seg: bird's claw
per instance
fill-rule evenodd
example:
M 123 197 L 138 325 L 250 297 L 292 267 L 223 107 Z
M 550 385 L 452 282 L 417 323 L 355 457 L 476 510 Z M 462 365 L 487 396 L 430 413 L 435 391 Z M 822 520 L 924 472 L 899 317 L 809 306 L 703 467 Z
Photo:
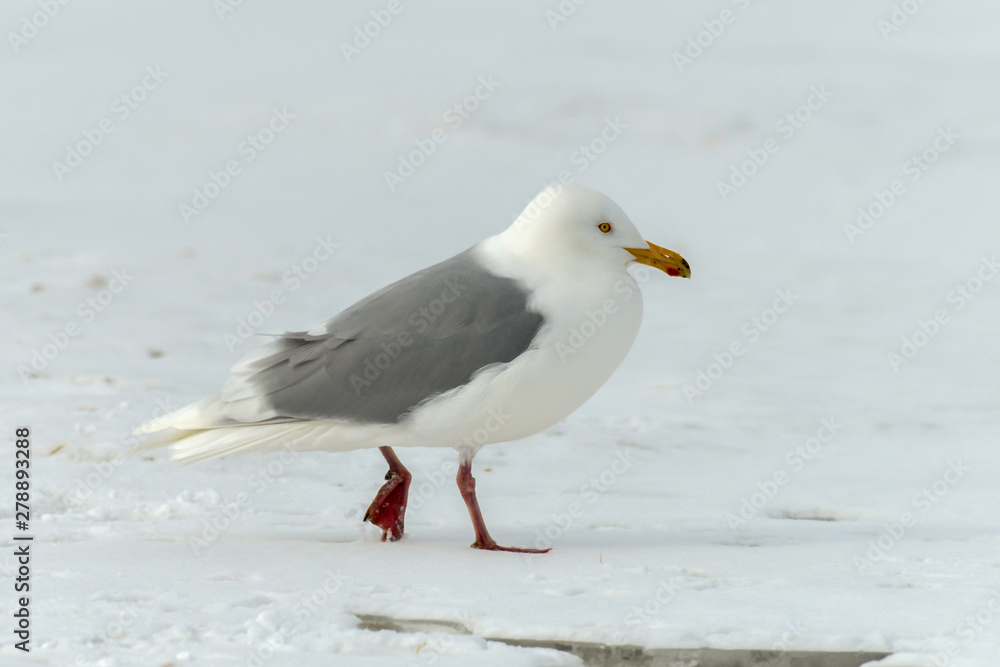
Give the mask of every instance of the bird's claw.
M 405 513 L 409 486 L 411 477 L 408 472 L 404 475 L 391 470 L 385 476 L 386 482 L 379 491 L 365 513 L 364 521 L 369 521 L 383 530 L 382 541 L 397 541 L 403 537 Z
M 477 541 L 470 546 L 473 548 L 485 550 L 517 553 L 534 554 L 544 554 L 549 552 L 551 548 L 538 549 L 532 548 L 503 547 L 492 541 L 487 543 Z

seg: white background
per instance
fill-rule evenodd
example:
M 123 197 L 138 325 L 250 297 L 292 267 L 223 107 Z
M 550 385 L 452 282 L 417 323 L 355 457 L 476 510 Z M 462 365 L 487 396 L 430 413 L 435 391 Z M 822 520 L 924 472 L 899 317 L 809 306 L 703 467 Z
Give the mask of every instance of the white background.
M 3 629 L 0 657 L 15 665 L 251 664 L 272 643 L 278 646 L 263 663 L 277 665 L 574 664 L 566 654 L 487 643 L 482 636 L 633 643 L 651 647 L 771 648 L 894 651 L 893 664 L 992 665 L 1000 651 L 997 333 L 1000 279 L 978 282 L 977 273 L 999 248 L 998 8 L 979 2 L 927 2 L 891 32 L 892 2 L 586 3 L 555 24 L 558 2 L 408 3 L 356 54 L 342 52 L 385 3 L 247 2 L 222 15 L 210 2 L 73 2 L 26 32 L 39 4 L 9 0 L 1 11 L 0 292 L 5 365 L 0 391 L 5 441 L 19 424 L 33 430 L 33 649 L 25 658 Z M 377 451 L 224 459 L 185 469 L 157 454 L 123 460 L 134 425 L 218 390 L 236 358 L 260 345 L 256 336 L 230 350 L 224 339 L 276 289 L 284 299 L 257 329 L 267 332 L 308 329 L 375 289 L 502 230 L 535 193 L 562 170 L 617 200 L 647 238 L 687 256 L 694 270 L 691 282 L 655 275 L 643 284 L 647 313 L 637 342 L 620 370 L 596 396 L 563 423 L 524 441 L 484 448 L 476 462 L 480 499 L 492 532 L 502 544 L 553 543 L 551 554 L 533 558 L 471 550 L 472 530 L 453 481 L 454 452 L 447 449 L 401 451 L 415 477 L 404 542 L 384 545 L 360 520 L 385 471 Z M 356 614 L 457 621 L 474 634 L 459 637 L 360 630 Z M 384 177 L 438 127 L 447 139 L 393 192 Z M 232 159 L 242 170 L 187 224 L 179 211 Z M 11 625 L 13 507 L 3 506 L 3 626 Z M 779 148 L 724 202 L 718 187 L 771 137 Z M 906 190 L 851 243 L 845 229 L 898 179 Z M 238 147 L 267 126 L 276 108 L 295 116 L 249 164 Z M 456 129 L 444 114 L 475 92 L 480 76 L 501 84 Z M 106 118 L 114 127 L 69 174 L 54 168 Z M 295 290 L 288 274 L 316 251 L 318 237 L 339 245 Z M 904 165 L 950 130 L 954 140 L 915 181 Z M 595 160 L 580 159 L 610 118 L 625 127 Z M 0 468 L 4 498 L 13 496 L 13 445 Z M 794 304 L 775 319 L 769 311 L 778 290 L 790 290 Z M 674 57 L 699 37 L 706 46 L 681 68 Z M 810 443 L 825 418 L 840 426 L 832 440 Z M 166 74 L 157 87 L 137 93 L 149 66 Z M 804 120 L 790 137 L 775 125 L 796 110 Z M 813 86 L 828 91 L 830 99 L 803 110 Z M 310 610 L 301 601 L 326 586 L 333 592 Z M 723 354 L 736 341 L 745 353 L 730 360 Z M 924 344 L 903 358 L 904 338 Z M 630 463 L 620 475 L 611 466 L 620 455 Z M 701 372 L 704 391 L 688 400 Z M 121 95 L 135 103 L 123 119 Z M 943 309 L 945 324 L 927 325 Z

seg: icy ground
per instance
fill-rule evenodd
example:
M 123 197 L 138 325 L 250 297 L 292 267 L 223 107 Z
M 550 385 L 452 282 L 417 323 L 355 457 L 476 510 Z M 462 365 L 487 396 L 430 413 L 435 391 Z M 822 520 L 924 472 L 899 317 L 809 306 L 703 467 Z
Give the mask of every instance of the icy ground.
M 7 0 L 1 9 L 0 288 L 5 371 L 0 385 L 4 447 L 0 663 L 15 665 L 578 665 L 566 652 L 504 645 L 483 637 L 602 642 L 660 648 L 859 650 L 896 654 L 881 665 L 1000 665 L 1000 474 L 998 365 L 1000 156 L 999 6 L 981 1 L 778 3 L 452 2 L 274 3 L 228 0 L 149 3 Z M 541 558 L 473 551 L 468 517 L 453 482 L 455 453 L 445 449 L 401 451 L 415 478 L 405 541 L 385 545 L 360 520 L 385 471 L 378 452 L 251 456 L 180 468 L 163 455 L 124 459 L 135 424 L 218 390 L 233 362 L 260 342 L 246 333 L 306 329 L 395 278 L 456 253 L 504 227 L 543 184 L 561 176 L 605 191 L 625 209 L 648 239 L 685 254 L 694 268 L 691 282 L 650 275 L 643 283 L 647 313 L 635 348 L 610 383 L 565 422 L 525 441 L 485 448 L 475 462 L 480 498 L 493 535 L 504 544 L 554 546 Z M 12 648 L 14 427 L 32 429 L 31 654 Z M 368 629 L 364 615 L 462 624 L 471 636 Z

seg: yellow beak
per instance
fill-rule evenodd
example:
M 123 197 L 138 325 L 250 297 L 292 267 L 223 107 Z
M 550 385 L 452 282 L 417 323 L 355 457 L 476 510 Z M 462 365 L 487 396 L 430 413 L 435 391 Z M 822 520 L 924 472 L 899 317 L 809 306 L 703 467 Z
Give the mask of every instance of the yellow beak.
M 648 248 L 625 248 L 635 257 L 638 262 L 663 271 L 669 275 L 687 278 L 691 278 L 691 269 L 689 264 L 680 254 L 648 242 Z

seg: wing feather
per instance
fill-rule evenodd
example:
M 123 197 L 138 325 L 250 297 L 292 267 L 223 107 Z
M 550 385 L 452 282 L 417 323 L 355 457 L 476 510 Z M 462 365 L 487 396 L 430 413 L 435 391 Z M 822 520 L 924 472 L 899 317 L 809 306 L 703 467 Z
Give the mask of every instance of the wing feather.
M 414 274 L 375 293 L 320 326 L 305 332 L 291 332 L 245 358 L 235 367 L 220 396 L 226 416 L 241 423 L 258 423 L 269 420 L 342 419 L 362 423 L 398 423 L 416 406 L 433 396 L 466 384 L 480 369 L 499 363 L 509 362 L 529 348 L 543 322 L 542 315 L 528 308 L 528 291 L 516 281 L 490 273 L 476 260 L 473 248 L 452 258 Z

